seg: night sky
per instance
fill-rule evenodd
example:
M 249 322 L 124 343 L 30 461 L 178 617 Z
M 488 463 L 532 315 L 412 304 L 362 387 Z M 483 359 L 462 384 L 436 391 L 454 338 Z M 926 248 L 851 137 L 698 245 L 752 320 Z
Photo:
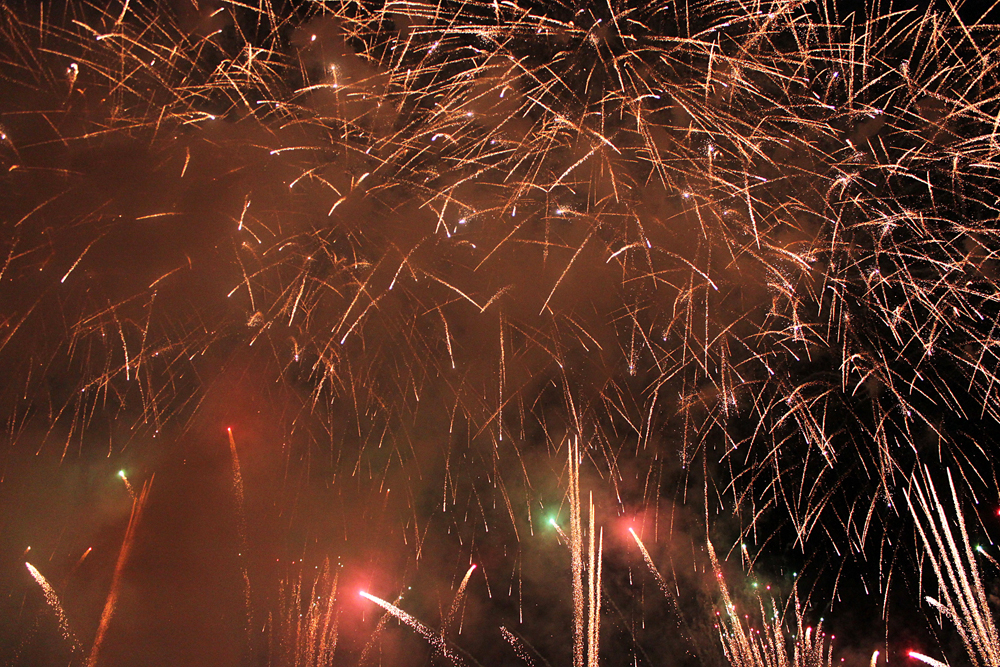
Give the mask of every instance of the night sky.
M 833 654 L 795 659 L 788 667 L 883 664 L 914 665 L 911 650 L 954 665 L 1000 665 L 993 611 L 997 598 L 998 451 L 1000 168 L 1000 32 L 967 5 L 812 2 L 312 2 L 184 0 L 101 3 L 0 0 L 0 660 L 6 665 L 461 665 L 766 667 L 732 652 L 743 628 L 784 627 L 779 652 L 818 641 Z M 937 564 L 948 561 L 973 584 L 956 594 Z M 932 485 L 939 495 L 924 512 L 915 499 Z

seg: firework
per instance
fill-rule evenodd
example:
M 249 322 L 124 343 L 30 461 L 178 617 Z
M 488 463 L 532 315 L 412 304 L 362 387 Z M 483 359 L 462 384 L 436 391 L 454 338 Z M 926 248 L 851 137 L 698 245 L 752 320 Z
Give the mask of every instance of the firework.
M 524 586 L 545 605 L 570 590 L 572 665 L 597 664 L 609 572 L 593 505 L 580 498 L 581 476 L 607 516 L 650 512 L 658 539 L 664 497 L 717 524 L 670 536 L 700 549 L 705 530 L 731 538 L 750 569 L 795 546 L 801 559 L 861 561 L 888 605 L 903 523 L 898 520 L 910 475 L 932 460 L 954 469 L 961 493 L 995 496 L 998 289 L 997 285 L 998 45 L 995 29 L 961 7 L 893 12 L 874 2 L 854 14 L 834 2 L 593 3 L 431 2 L 191 3 L 124 2 L 107 8 L 66 0 L 43 7 L 6 0 L 0 13 L 0 56 L 7 84 L 0 105 L 0 181 L 4 203 L 0 239 L 0 397 L 13 471 L 20 451 L 53 455 L 68 468 L 127 453 L 151 465 L 187 465 L 180 444 L 240 423 L 240 451 L 230 430 L 225 484 L 237 506 L 236 536 L 248 645 L 258 636 L 250 590 L 265 557 L 344 549 L 360 562 L 393 572 L 392 590 L 411 578 L 442 590 L 475 560 L 487 591 L 516 589 L 517 609 L 490 627 L 525 618 Z M 544 578 L 525 571 L 540 511 L 565 500 L 570 507 L 563 551 Z M 114 608 L 142 500 L 122 473 L 135 508 L 89 658 L 95 664 Z M 466 600 L 468 574 L 442 611 L 437 650 Z M 272 630 L 312 646 L 328 631 Z M 636 621 L 621 613 L 615 635 L 635 637 Z M 644 545 L 632 534 L 661 590 L 667 587 Z M 569 492 L 553 489 L 569 456 Z M 292 662 L 325 660 L 317 647 Z M 808 659 L 822 662 L 813 634 Z
M 339 634 L 339 610 L 336 606 L 338 595 L 339 571 L 332 571 L 328 559 L 311 585 L 306 587 L 301 574 L 297 579 L 286 581 L 282 591 L 282 604 L 277 631 L 272 639 L 270 664 L 292 667 L 318 667 L 331 664 L 337 645 Z
M 360 596 L 380 606 L 393 616 L 410 627 L 423 637 L 439 652 L 454 664 L 459 665 L 465 664 L 449 647 L 442 634 L 435 633 L 428 627 L 411 615 L 389 602 L 363 591 L 359 591 Z
M 74 649 L 79 648 L 78 642 L 70 629 L 69 624 L 64 611 L 57 595 L 55 591 L 43 575 L 33 566 L 29 563 L 24 563 L 32 577 L 42 589 L 47 604 L 56 615 L 59 623 L 59 629 L 64 639 L 71 643 Z
M 89 652 L 87 662 L 88 667 L 94 667 L 97 663 L 104 638 L 111 620 L 115 612 L 121 584 L 123 570 L 128 562 L 134 541 L 135 531 L 139 523 L 153 480 L 152 478 L 143 485 L 140 493 L 133 502 L 128 524 L 121 546 L 115 567 L 110 589 L 107 595 L 94 641 Z
M 941 601 L 927 595 L 926 601 L 951 621 L 959 632 L 969 658 L 974 665 L 996 665 L 1000 659 L 1000 640 L 982 581 L 950 470 L 947 475 L 953 503 L 951 511 L 940 501 L 929 472 L 926 468 L 921 477 L 912 477 L 912 488 L 907 495 L 907 504 L 916 524 L 925 553 L 929 560 L 938 583 Z M 933 665 L 942 663 L 912 651 L 911 656 Z
M 708 550 L 723 602 L 723 610 L 718 615 L 718 627 L 726 657 L 733 667 L 832 667 L 832 637 L 828 639 L 822 629 L 822 623 L 815 628 L 805 627 L 803 612 L 795 596 L 794 617 L 796 631 L 794 641 L 788 641 L 783 630 L 784 620 L 779 617 L 776 610 L 766 613 L 762 599 L 759 608 L 764 632 L 744 624 L 731 597 L 712 544 L 708 542 Z M 872 659 L 874 665 L 876 652 Z
M 914 651 L 908 652 L 908 656 L 931 666 L 932 667 L 946 667 L 946 663 L 944 663 L 931 657 Z

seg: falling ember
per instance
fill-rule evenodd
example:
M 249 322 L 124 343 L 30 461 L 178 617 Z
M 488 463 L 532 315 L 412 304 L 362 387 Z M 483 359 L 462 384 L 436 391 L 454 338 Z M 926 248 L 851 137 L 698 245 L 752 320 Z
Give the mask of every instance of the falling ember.
M 70 641 L 74 650 L 78 649 L 79 645 L 71 631 L 64 611 L 57 595 L 52 587 L 43 575 L 32 565 L 26 562 L 25 564 L 33 579 L 38 583 L 42 590 L 47 604 L 56 615 L 59 623 L 60 632 L 65 640 Z

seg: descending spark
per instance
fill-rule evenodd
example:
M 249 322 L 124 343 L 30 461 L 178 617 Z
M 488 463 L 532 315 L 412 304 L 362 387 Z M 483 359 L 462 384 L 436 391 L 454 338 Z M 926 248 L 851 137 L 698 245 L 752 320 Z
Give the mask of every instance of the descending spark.
M 70 629 L 68 621 L 59 599 L 55 591 L 43 575 L 32 565 L 26 562 L 25 564 L 33 579 L 38 583 L 42 590 L 47 604 L 56 615 L 58 620 L 60 632 L 65 640 L 69 641 L 74 650 L 79 648 L 78 642 Z

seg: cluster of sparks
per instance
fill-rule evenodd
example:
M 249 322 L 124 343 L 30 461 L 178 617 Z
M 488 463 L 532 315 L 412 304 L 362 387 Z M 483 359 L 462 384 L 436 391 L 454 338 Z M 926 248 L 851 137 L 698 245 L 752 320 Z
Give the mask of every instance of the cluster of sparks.
M 995 254 L 1000 251 L 998 42 L 995 29 L 958 9 L 847 13 L 833 1 L 731 0 L 700 3 L 550 3 L 315 0 L 280 10 L 265 0 L 170 8 L 153 1 L 128 1 L 105 9 L 69 0 L 38 8 L 0 3 L 0 61 L 15 92 L 0 110 L 0 182 L 6 202 L 0 224 L 0 366 L 8 380 L 0 391 L 12 446 L 44 424 L 36 450 L 58 447 L 61 458 L 83 456 L 100 424 L 128 421 L 134 441 L 182 431 L 196 421 L 217 369 L 238 356 L 262 378 L 260 400 L 288 406 L 279 426 L 329 463 L 328 478 L 388 505 L 390 479 L 440 481 L 441 512 L 471 543 L 506 539 L 513 553 L 538 526 L 540 477 L 534 451 L 566 461 L 570 558 L 573 666 L 596 667 L 600 659 L 603 541 L 592 495 L 584 526 L 581 486 L 608 498 L 607 517 L 649 508 L 651 531 L 662 531 L 661 498 L 703 505 L 695 514 L 724 517 L 758 550 L 830 546 L 838 556 L 872 564 L 887 600 L 898 534 L 917 525 L 947 598 L 934 606 L 953 619 L 977 665 L 997 665 L 998 642 L 962 523 L 962 548 L 918 485 L 913 518 L 903 512 L 915 470 L 950 465 L 964 494 L 997 496 L 992 462 L 1000 413 L 1000 287 Z M 292 665 L 326 665 L 337 646 L 336 579 L 324 566 L 321 597 L 289 584 L 274 636 Z M 791 656 L 778 619 L 756 637 L 736 620 L 719 630 L 734 667 L 830 667 L 826 636 L 806 630 L 796 608 L 797 639 Z M 438 632 L 375 594 L 360 594 L 409 626 L 452 663 L 465 660 L 447 637 L 475 567 L 468 570 Z M 137 495 L 122 472 L 134 509 L 89 662 L 95 665 L 149 483 Z M 237 442 L 228 431 L 241 558 L 251 549 Z M 414 507 L 402 530 L 420 561 L 420 520 Z M 629 528 L 663 595 L 672 595 L 649 550 Z M 241 559 L 248 632 L 254 623 L 251 575 Z M 528 663 L 535 658 L 506 626 L 503 636 Z M 431 428 L 438 446 L 414 445 Z

